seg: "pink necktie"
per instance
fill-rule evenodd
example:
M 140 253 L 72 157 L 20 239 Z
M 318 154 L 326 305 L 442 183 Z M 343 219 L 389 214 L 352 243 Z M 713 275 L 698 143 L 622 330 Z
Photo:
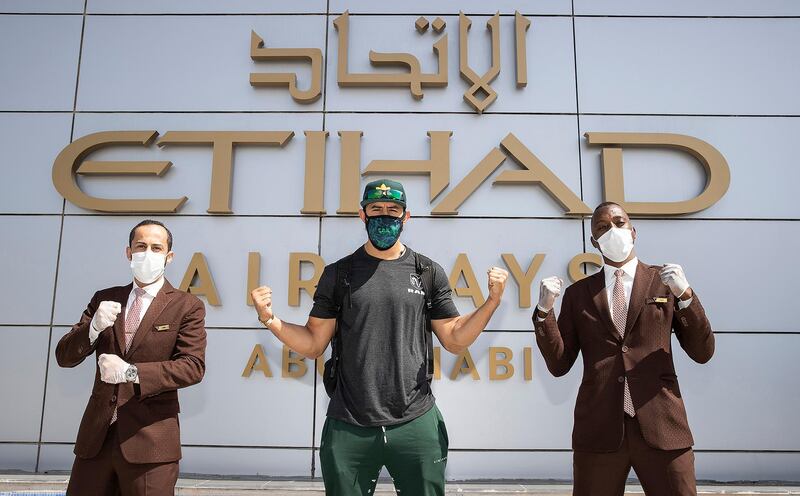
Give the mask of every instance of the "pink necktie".
M 142 298 L 146 291 L 138 287 L 134 289 L 134 300 L 130 308 L 126 311 L 125 328 L 125 355 L 129 350 L 141 320 L 141 316 Z M 117 419 L 117 409 L 115 406 L 110 423 L 113 424 Z
M 612 295 L 613 315 L 613 322 L 621 338 L 625 338 L 625 332 L 627 316 L 627 306 L 624 287 L 622 280 L 624 272 L 621 268 L 615 271 L 615 282 Z M 624 401 L 623 406 L 625 413 L 632 417 L 636 415 L 633 405 L 627 378 L 624 379 Z
M 130 309 L 129 308 L 126 314 L 125 329 L 125 351 L 126 355 L 129 350 L 136 332 L 139 326 L 141 319 L 142 298 L 146 290 L 137 287 L 134 290 L 135 297 Z

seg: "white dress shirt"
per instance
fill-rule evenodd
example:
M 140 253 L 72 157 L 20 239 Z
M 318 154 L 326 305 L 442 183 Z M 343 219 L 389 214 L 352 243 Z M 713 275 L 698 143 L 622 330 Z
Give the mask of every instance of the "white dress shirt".
M 638 258 L 635 257 L 620 267 L 624 272 L 622 276 L 623 287 L 625 292 L 626 304 L 626 308 L 629 308 L 633 285 L 638 264 Z M 617 267 L 605 265 L 603 267 L 604 272 L 606 295 L 611 316 L 613 322 L 613 289 L 616 282 L 616 273 Z M 692 301 L 692 297 L 687 300 L 682 300 L 678 299 L 677 303 L 679 309 L 683 309 L 689 306 Z
M 145 292 L 142 296 L 140 308 L 139 321 L 145 315 L 147 310 L 154 299 L 163 286 L 165 280 L 163 276 L 156 281 L 142 288 Z M 124 318 L 127 320 L 128 311 L 132 306 L 135 299 L 135 290 L 138 286 L 134 280 L 132 289 L 128 297 L 126 305 Z M 90 342 L 92 345 L 102 331 L 97 331 L 90 323 L 89 330 L 89 336 Z
M 638 264 L 638 258 L 634 257 L 633 259 L 624 264 L 621 268 L 624 272 L 622 279 L 626 302 L 626 309 L 630 304 L 631 294 Z M 604 273 L 606 296 L 610 313 L 613 321 L 613 289 L 616 282 L 615 272 L 617 267 L 605 265 L 601 269 Z M 677 300 L 678 308 L 682 310 L 691 304 L 692 298 L 686 300 Z M 540 321 L 546 320 L 537 315 L 535 320 Z M 545 313 L 540 307 L 536 308 Z

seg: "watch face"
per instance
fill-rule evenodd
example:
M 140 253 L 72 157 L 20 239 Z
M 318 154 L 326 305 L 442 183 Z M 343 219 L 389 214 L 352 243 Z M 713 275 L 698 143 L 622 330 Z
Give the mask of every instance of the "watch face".
M 137 377 L 138 373 L 137 369 L 135 366 L 131 365 L 126 371 L 126 379 L 130 381 L 135 379 Z

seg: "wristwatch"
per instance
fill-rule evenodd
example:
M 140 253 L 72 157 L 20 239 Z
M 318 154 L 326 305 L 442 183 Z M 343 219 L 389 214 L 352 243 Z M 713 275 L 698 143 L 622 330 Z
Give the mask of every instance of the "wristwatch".
M 129 382 L 135 382 L 138 377 L 138 370 L 135 364 L 130 364 L 127 368 L 124 373 L 126 381 Z
M 266 320 L 262 320 L 260 317 L 259 320 L 268 330 L 270 325 L 275 319 L 275 315 L 273 314 L 270 318 Z

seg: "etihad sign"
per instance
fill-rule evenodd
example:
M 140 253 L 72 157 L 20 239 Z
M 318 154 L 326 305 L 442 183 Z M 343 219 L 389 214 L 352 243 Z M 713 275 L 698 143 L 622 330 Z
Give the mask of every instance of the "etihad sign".
M 686 135 L 663 133 L 627 133 L 587 132 L 585 136 L 589 144 L 602 147 L 601 156 L 604 200 L 617 202 L 631 214 L 667 216 L 698 212 L 711 206 L 721 199 L 729 187 L 731 170 L 720 152 L 705 141 Z M 161 136 L 154 130 L 136 131 L 104 131 L 83 136 L 64 148 L 54 162 L 52 176 L 55 188 L 67 200 L 83 209 L 114 213 L 177 213 L 187 200 L 186 196 L 162 199 L 126 198 L 101 198 L 89 195 L 80 188 L 77 176 L 163 176 L 173 164 L 169 161 L 91 161 L 91 154 L 100 149 L 137 144 L 147 147 L 155 145 L 164 148 L 174 145 L 190 145 L 210 147 L 212 151 L 210 197 L 207 212 L 213 214 L 233 214 L 231 203 L 234 147 L 241 145 L 283 147 L 296 135 L 293 131 L 168 131 Z M 451 216 L 459 214 L 459 208 L 507 159 L 514 164 L 496 176 L 492 184 L 516 185 L 520 187 L 540 187 L 558 203 L 568 216 L 585 216 L 592 210 L 542 161 L 511 132 L 482 157 L 459 183 L 450 186 L 450 149 L 452 130 L 426 131 L 430 141 L 430 152 L 427 158 L 371 160 L 362 170 L 361 153 L 362 131 L 338 131 L 341 148 L 339 161 L 340 177 L 338 214 L 349 215 L 358 213 L 361 175 L 423 175 L 429 178 L 429 202 L 441 198 L 431 210 L 432 215 Z M 693 199 L 669 202 L 628 202 L 625 198 L 623 170 L 623 150 L 627 147 L 667 149 L 690 154 L 704 170 L 706 181 L 702 192 Z M 300 214 L 327 215 L 324 205 L 327 131 L 304 131 L 305 149 L 304 201 Z
M 446 87 L 448 83 L 448 35 L 444 34 L 431 46 L 438 65 L 436 72 L 426 73 L 422 71 L 419 58 L 410 53 L 369 51 L 368 59 L 373 67 L 399 67 L 399 71 L 353 73 L 349 71 L 350 14 L 346 12 L 333 21 L 338 37 L 337 83 L 341 87 L 406 87 L 416 101 L 424 98 L 424 87 Z M 250 55 L 253 61 L 299 61 L 311 63 L 311 84 L 307 90 L 300 90 L 297 86 L 297 76 L 293 73 L 250 73 L 250 84 L 255 87 L 262 86 L 286 87 L 294 100 L 302 104 L 314 103 L 322 94 L 323 55 L 321 48 L 266 48 L 264 39 L 253 31 L 251 35 Z M 490 84 L 501 72 L 500 49 L 500 15 L 498 11 L 487 23 L 491 38 L 491 66 L 482 76 L 471 68 L 468 59 L 468 32 L 473 22 L 463 13 L 459 13 L 459 73 L 468 86 L 463 98 L 476 112 L 481 113 L 497 99 L 497 94 Z M 518 89 L 527 86 L 527 56 L 526 33 L 532 22 L 516 11 L 515 17 L 516 81 Z M 414 24 L 419 35 L 425 35 L 430 25 L 434 33 L 440 34 L 446 29 L 446 22 L 438 16 L 431 24 L 425 17 L 419 17 Z
M 730 173 L 724 157 L 710 144 L 691 136 L 661 133 L 614 133 L 590 132 L 585 134 L 589 144 L 601 146 L 604 199 L 622 204 L 629 213 L 637 215 L 681 215 L 706 209 L 721 199 L 729 187 Z M 188 199 L 184 196 L 161 199 L 129 198 L 100 198 L 89 195 L 80 188 L 77 176 L 163 176 L 173 164 L 169 161 L 91 161 L 91 154 L 99 149 L 134 145 L 166 147 L 175 145 L 206 146 L 212 149 L 210 198 L 207 212 L 213 214 L 234 214 L 231 205 L 234 148 L 241 145 L 283 147 L 296 136 L 293 130 L 247 131 L 168 131 L 161 136 L 154 130 L 96 132 L 77 139 L 62 150 L 55 160 L 52 173 L 54 186 L 65 199 L 84 209 L 111 213 L 177 213 Z M 365 131 L 347 130 L 338 132 L 341 148 L 338 214 L 350 215 L 358 213 L 361 175 L 425 175 L 430 181 L 429 202 L 438 201 L 430 212 L 434 215 L 449 216 L 458 215 L 460 206 L 508 159 L 515 164 L 498 174 L 492 184 L 517 185 L 521 187 L 540 187 L 562 207 L 567 216 L 584 216 L 592 210 L 527 147 L 511 132 L 482 156 L 476 156 L 474 168 L 457 184 L 450 186 L 450 150 L 452 130 L 428 130 L 430 152 L 427 158 L 392 158 L 371 160 L 362 170 L 361 143 Z M 448 39 L 445 21 L 438 17 L 431 22 L 420 16 L 414 24 L 419 35 L 424 35 L 430 27 L 440 38 L 431 46 L 439 64 L 436 73 L 423 73 L 418 57 L 409 53 L 369 51 L 371 65 L 400 69 L 383 72 L 350 72 L 348 58 L 350 15 L 346 12 L 333 21 L 338 37 L 337 81 L 340 87 L 407 87 L 414 99 L 423 99 L 425 87 L 439 87 L 448 85 Z M 625 200 L 623 172 L 623 151 L 625 147 L 667 148 L 692 155 L 704 169 L 706 181 L 703 191 L 693 199 L 671 202 L 629 202 Z M 305 60 L 311 67 L 311 83 L 308 89 L 300 90 L 294 73 L 250 73 L 250 85 L 286 88 L 297 103 L 309 103 L 319 99 L 322 89 L 323 55 L 320 48 L 269 48 L 257 33 L 251 31 L 250 56 L 255 61 Z M 491 41 L 491 66 L 482 76 L 471 68 L 468 59 L 468 35 L 472 21 L 461 12 L 459 16 L 459 72 L 468 85 L 463 99 L 480 114 L 499 97 L 491 85 L 500 72 L 500 14 L 494 14 L 487 23 Z M 303 131 L 305 142 L 304 204 L 299 213 L 309 215 L 327 215 L 324 205 L 327 131 Z M 514 18 L 517 88 L 527 86 L 527 59 L 526 34 L 532 22 L 516 12 Z

